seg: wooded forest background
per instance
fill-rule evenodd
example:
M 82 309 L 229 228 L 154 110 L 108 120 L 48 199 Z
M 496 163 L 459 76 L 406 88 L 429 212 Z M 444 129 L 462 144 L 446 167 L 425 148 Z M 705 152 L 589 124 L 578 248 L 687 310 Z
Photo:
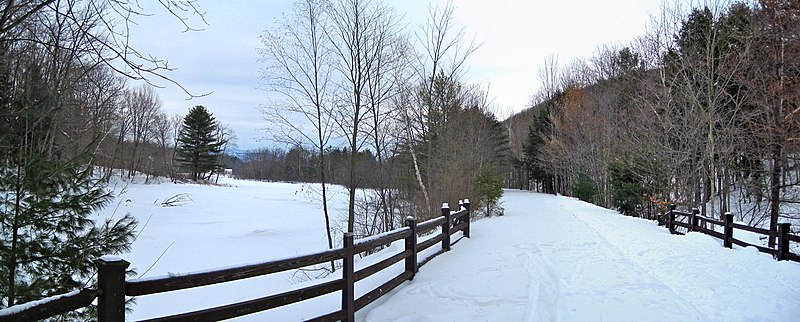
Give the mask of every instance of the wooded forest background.
M 514 154 L 509 186 L 574 196 L 604 206 L 619 209 L 623 214 L 650 218 L 665 211 L 668 204 L 699 208 L 703 214 L 718 218 L 730 210 L 740 220 L 752 225 L 767 224 L 774 233 L 779 221 L 800 219 L 796 205 L 800 201 L 798 155 L 800 90 L 800 1 L 765 0 L 756 2 L 717 2 L 696 7 L 672 6 L 655 15 L 650 29 L 628 46 L 601 45 L 591 58 L 572 61 L 562 66 L 553 55 L 538 73 L 544 85 L 535 98 L 534 107 L 503 121 L 508 126 Z

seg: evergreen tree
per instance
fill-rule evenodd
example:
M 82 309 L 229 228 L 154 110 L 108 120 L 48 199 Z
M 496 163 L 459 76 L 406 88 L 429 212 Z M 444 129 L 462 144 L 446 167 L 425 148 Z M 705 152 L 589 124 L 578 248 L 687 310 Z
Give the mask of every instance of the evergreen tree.
M 618 160 L 608 163 L 608 171 L 610 179 L 610 183 L 613 194 L 613 203 L 619 212 L 627 216 L 636 216 L 636 213 L 643 200 L 644 189 L 637 178 L 637 176 L 630 165 L 621 161 Z
M 503 176 L 492 167 L 483 167 L 478 172 L 476 180 L 477 190 L 481 197 L 481 201 L 486 204 L 486 216 L 491 216 L 493 207 L 496 207 L 499 200 L 503 194 Z M 502 214 L 502 208 L 501 210 L 500 214 Z
M 37 300 L 45 297 L 68 292 L 87 285 L 94 273 L 93 260 L 105 255 L 128 251 L 133 240 L 136 221 L 129 213 L 117 221 L 106 220 L 102 223 L 97 223 L 89 217 L 94 212 L 106 206 L 111 199 L 111 194 L 104 189 L 100 181 L 91 177 L 89 168 L 81 163 L 64 162 L 60 160 L 48 160 L 40 154 L 22 164 L 7 161 L 0 169 L 0 183 L 2 226 L 0 246 L 0 255 L 4 264 L 0 270 L 4 278 L 0 282 L 0 293 L 5 294 L 0 307 Z
M 215 171 L 219 170 L 221 166 L 219 161 L 222 153 L 222 146 L 226 143 L 219 136 L 219 128 L 218 123 L 207 109 L 201 105 L 197 105 L 190 110 L 184 120 L 179 133 L 176 159 L 180 164 L 181 169 L 190 172 L 192 180 L 199 180 L 204 179 L 211 175 Z
M 552 123 L 549 117 L 552 109 L 552 102 L 549 102 L 537 111 L 529 128 L 527 139 L 523 145 L 523 158 L 522 162 L 527 172 L 528 179 L 542 184 L 542 191 L 546 193 L 555 193 L 555 189 L 552 184 L 552 174 L 548 173 L 539 160 L 551 127 Z M 527 189 L 534 190 L 530 185 Z
M 600 197 L 596 182 L 584 171 L 578 172 L 578 174 L 572 186 L 572 195 L 577 198 L 583 201 L 593 203 L 598 203 Z
M 23 62 L 18 59 L 17 63 L 27 65 L 23 74 L 11 76 L 6 68 L 0 69 L 3 86 L 10 89 L 3 92 L 2 105 L 5 113 L 0 114 L 3 129 L 0 133 L 0 308 L 65 293 L 90 284 L 94 273 L 94 259 L 128 250 L 134 238 L 135 219 L 128 214 L 116 221 L 95 222 L 89 215 L 105 206 L 112 196 L 105 190 L 102 182 L 92 176 L 92 168 L 89 162 L 100 138 L 87 145 L 63 140 L 54 140 L 59 128 L 59 115 L 68 107 L 59 100 L 57 95 L 59 88 L 47 82 L 41 72 L 41 63 L 34 60 Z M 12 89 L 8 84 L 12 78 L 17 87 Z
M 653 198 L 662 199 L 666 193 L 669 180 L 663 165 L 659 161 L 647 157 L 635 156 L 628 159 L 617 159 L 609 161 L 607 165 L 607 171 L 612 192 L 614 206 L 624 215 L 632 216 L 645 217 L 652 214 L 645 211 L 648 202 Z

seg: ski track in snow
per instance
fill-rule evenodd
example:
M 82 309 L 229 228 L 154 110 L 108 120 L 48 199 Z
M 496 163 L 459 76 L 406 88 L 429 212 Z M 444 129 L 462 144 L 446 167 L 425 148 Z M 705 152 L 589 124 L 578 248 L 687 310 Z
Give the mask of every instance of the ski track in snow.
M 560 294 L 560 289 L 556 275 L 554 270 L 546 257 L 541 257 L 541 249 L 537 248 L 536 250 L 540 256 L 536 258 L 529 248 L 527 251 L 525 265 L 530 281 L 541 281 L 536 285 L 529 285 L 529 298 L 525 313 L 525 321 L 555 321 L 557 317 L 558 312 L 554 309 L 558 307 L 558 303 Z M 526 251 L 523 247 L 519 250 Z
M 614 212 L 569 198 L 507 190 L 504 198 L 505 216 L 478 221 L 472 230 L 472 238 L 464 241 L 423 267 L 412 282 L 404 284 L 382 300 L 357 313 L 357 320 L 374 321 L 796 321 L 800 311 L 799 286 L 800 267 L 797 263 L 777 262 L 762 254 L 752 254 L 751 249 L 731 250 L 723 248 L 710 237 L 696 233 L 685 236 L 673 236 L 650 221 L 624 217 Z M 761 269 L 769 278 L 751 278 Z M 775 287 L 777 281 L 783 287 Z
M 595 214 L 575 217 L 589 225 L 596 227 L 596 231 L 628 258 L 639 269 L 646 272 L 651 279 L 661 281 L 689 305 L 693 305 L 694 309 L 703 320 L 718 321 L 800 321 L 800 301 L 799 264 L 791 262 L 775 262 L 770 255 L 759 253 L 753 248 L 737 249 L 730 250 L 722 247 L 722 241 L 700 233 L 691 233 L 685 236 L 670 235 L 665 228 L 656 226 L 645 220 L 630 218 L 619 218 L 618 214 L 591 204 L 572 202 L 570 212 Z M 779 274 L 782 268 L 790 268 L 796 275 Z

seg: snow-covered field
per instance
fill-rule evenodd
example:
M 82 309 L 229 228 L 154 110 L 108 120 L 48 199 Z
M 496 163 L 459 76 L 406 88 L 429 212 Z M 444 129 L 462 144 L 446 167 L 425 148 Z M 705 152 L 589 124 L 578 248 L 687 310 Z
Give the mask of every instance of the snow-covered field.
M 800 263 L 778 262 L 752 248 L 728 250 L 712 237 L 696 233 L 676 237 L 649 221 L 632 218 L 569 198 L 508 190 L 502 200 L 507 215 L 473 222 L 471 239 L 462 239 L 451 251 L 436 258 L 422 268 L 415 278 L 357 313 L 358 321 L 796 321 L 800 320 Z M 306 185 L 225 180 L 226 187 L 164 184 L 154 185 L 130 184 L 118 198 L 116 213 L 130 212 L 141 220 L 142 231 L 131 252 L 122 256 L 144 277 L 183 273 L 275 259 L 322 250 L 327 246 L 321 209 Z M 250 299 L 306 285 L 302 278 L 291 272 L 196 289 L 139 297 L 130 319 L 141 319 L 178 313 Z M 335 310 L 340 303 L 337 293 L 240 319 L 251 321 L 294 321 L 310 318 Z M 181 193 L 186 193 L 194 200 L 177 207 L 161 207 L 163 200 Z M 386 275 L 379 274 L 356 285 L 357 296 L 380 284 Z M 334 212 L 343 211 L 345 194 L 339 193 L 334 202 Z M 390 256 L 403 246 L 395 245 L 376 257 Z M 385 272 L 392 275 L 402 271 L 401 262 Z M 379 258 L 364 258 L 356 266 L 363 266 Z M 111 205 L 104 216 L 111 216 L 117 205 Z
M 139 275 L 130 278 L 145 278 L 205 270 L 289 257 L 328 249 L 322 210 L 312 186 L 302 184 L 243 181 L 221 178 L 219 186 L 163 183 L 150 185 L 117 183 L 113 188 L 117 196 L 114 203 L 106 209 L 102 217 L 117 216 L 128 211 L 140 220 L 140 233 L 130 253 L 119 255 L 130 263 Z M 138 297 L 130 320 L 136 320 L 178 313 L 232 303 L 267 295 L 274 292 L 287 290 L 304 279 L 298 274 L 284 273 L 230 283 L 147 296 Z M 340 188 L 334 193 L 333 214 L 346 208 L 344 190 Z M 178 194 L 185 194 L 191 199 L 177 206 L 165 207 L 160 203 Z

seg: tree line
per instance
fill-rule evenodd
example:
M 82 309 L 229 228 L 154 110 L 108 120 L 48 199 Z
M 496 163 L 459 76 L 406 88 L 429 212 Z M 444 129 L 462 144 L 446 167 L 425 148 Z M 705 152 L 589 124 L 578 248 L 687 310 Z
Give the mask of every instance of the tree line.
M 315 153 L 301 146 L 295 146 L 287 149 L 280 147 L 268 147 L 225 156 L 224 164 L 232 169 L 235 177 L 239 179 L 271 181 L 297 182 L 312 183 L 321 183 L 317 167 L 321 158 Z M 349 173 L 348 169 L 349 151 L 342 147 L 329 147 L 325 152 L 324 158 L 326 159 L 325 182 L 345 186 L 349 181 Z M 358 152 L 355 172 L 358 177 L 357 181 L 363 182 L 363 188 L 372 188 L 376 186 L 370 175 L 378 170 L 378 163 L 371 151 L 366 150 Z
M 665 210 L 667 203 L 699 208 L 703 214 L 718 217 L 731 210 L 739 219 L 753 225 L 766 225 L 774 233 L 779 220 L 797 220 L 797 215 L 791 209 L 798 201 L 798 109 L 800 105 L 800 4 L 796 1 L 764 0 L 756 2 L 714 2 L 695 7 L 667 6 L 651 22 L 650 30 L 625 47 L 609 45 L 599 47 L 592 58 L 575 60 L 561 66 L 555 56 L 548 57 L 538 75 L 543 84 L 530 109 L 506 120 L 512 142 L 514 156 L 507 178 L 511 186 L 575 196 L 587 201 L 618 209 L 625 215 L 650 217 Z
M 241 159 L 239 175 L 258 176 L 274 173 L 272 177 L 320 183 L 320 193 L 330 248 L 334 246 L 333 230 L 354 232 L 358 237 L 398 228 L 407 215 L 423 219 L 436 215 L 443 202 L 449 202 L 454 209 L 460 199 L 468 198 L 493 213 L 499 196 L 508 150 L 506 131 L 492 113 L 485 89 L 479 84 L 471 84 L 462 79 L 467 59 L 478 47 L 454 21 L 455 11 L 453 5 L 431 6 L 427 21 L 417 28 L 411 28 L 401 15 L 386 2 L 369 0 L 326 1 L 322 0 L 298 0 L 292 10 L 262 34 L 261 58 L 264 65 L 261 87 L 272 94 L 273 99 L 262 107 L 263 115 L 270 125 L 269 135 L 274 141 L 288 144 L 289 150 L 266 149 L 248 152 Z M 341 184 L 348 188 L 348 209 L 346 214 L 331 214 L 328 204 L 328 184 Z M 346 225 L 336 226 L 338 215 Z

